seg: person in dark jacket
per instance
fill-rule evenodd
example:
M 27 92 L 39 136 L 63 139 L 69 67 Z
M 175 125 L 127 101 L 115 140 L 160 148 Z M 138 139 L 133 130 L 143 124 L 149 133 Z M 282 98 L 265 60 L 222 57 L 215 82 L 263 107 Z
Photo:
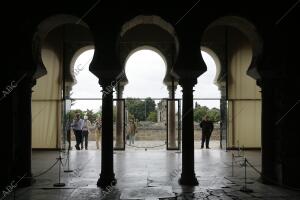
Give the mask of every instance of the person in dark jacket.
M 202 118 L 204 119 L 200 122 L 200 126 L 202 129 L 202 139 L 201 148 L 204 148 L 204 143 L 206 144 L 206 148 L 209 149 L 209 143 L 210 137 L 214 128 L 213 123 L 212 121 L 209 121 L 207 115 L 206 115 Z

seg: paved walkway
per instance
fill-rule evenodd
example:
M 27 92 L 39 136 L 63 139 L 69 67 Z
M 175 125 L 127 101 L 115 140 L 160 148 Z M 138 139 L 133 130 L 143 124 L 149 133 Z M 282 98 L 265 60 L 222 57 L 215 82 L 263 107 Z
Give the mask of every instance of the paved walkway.
M 69 168 L 75 170 L 71 173 L 62 173 L 61 181 L 67 184 L 62 188 L 56 188 L 52 185 L 58 182 L 58 165 L 56 165 L 48 172 L 36 178 L 35 184 L 31 187 L 17 190 L 16 194 L 16 199 L 21 200 L 75 200 L 124 199 L 218 199 L 250 200 L 265 199 L 275 200 L 280 199 L 300 199 L 300 194 L 291 190 L 262 184 L 258 181 L 259 176 L 254 170 L 249 167 L 247 169 L 247 188 L 253 189 L 253 193 L 245 193 L 240 190 L 244 184 L 244 168 L 241 166 L 243 158 L 238 158 L 234 163 L 234 171 L 232 175 L 232 153 L 217 149 L 211 149 L 195 150 L 195 169 L 199 185 L 195 187 L 183 187 L 178 184 L 178 179 L 181 173 L 181 153 L 177 151 L 153 150 L 154 151 L 136 150 L 132 150 L 128 151 L 116 151 L 114 155 L 115 173 L 118 182 L 116 186 L 107 188 L 107 192 L 97 188 L 96 183 L 98 179 L 101 167 L 101 151 L 93 150 L 85 150 L 81 151 L 71 150 L 69 156 L 70 160 L 70 164 Z M 33 151 L 33 174 L 37 175 L 46 170 L 55 162 L 59 152 L 47 151 Z M 244 154 L 256 169 L 260 170 L 260 152 L 256 151 L 249 151 Z M 68 168 L 67 161 L 67 154 L 62 153 L 64 166 L 64 170 Z

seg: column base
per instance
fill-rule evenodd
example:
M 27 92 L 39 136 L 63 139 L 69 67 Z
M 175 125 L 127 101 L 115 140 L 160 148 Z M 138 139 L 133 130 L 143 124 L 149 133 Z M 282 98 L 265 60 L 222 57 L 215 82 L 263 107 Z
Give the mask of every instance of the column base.
M 178 150 L 178 145 L 177 147 L 176 143 L 172 143 L 168 145 L 169 150 Z
M 275 181 L 275 179 L 271 179 L 264 176 L 262 176 L 257 180 L 260 182 L 267 185 L 280 185 L 280 182 L 279 181 Z
M 100 177 L 97 182 L 97 186 L 101 188 L 107 188 L 108 186 L 112 186 L 116 185 L 117 181 L 115 178 L 114 174 L 110 176 L 105 175 L 104 176 L 101 172 Z
M 117 141 L 115 145 L 115 149 L 117 150 L 121 150 L 124 149 L 124 145 L 122 141 Z
M 194 173 L 192 174 L 187 174 L 189 175 L 185 174 L 186 175 L 182 174 L 181 175 L 181 176 L 179 180 L 179 184 L 182 185 L 192 186 L 196 186 L 199 185 L 198 181 Z

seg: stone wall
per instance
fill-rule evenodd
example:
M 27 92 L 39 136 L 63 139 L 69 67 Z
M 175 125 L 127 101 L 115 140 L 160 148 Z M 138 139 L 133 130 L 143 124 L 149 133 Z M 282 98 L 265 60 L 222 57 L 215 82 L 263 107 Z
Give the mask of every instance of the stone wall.
M 167 133 L 165 126 L 163 129 L 161 126 L 157 127 L 150 126 L 146 127 L 146 126 L 141 127 L 141 126 L 137 129 L 138 131 L 136 135 L 136 140 L 150 140 L 148 141 L 155 140 L 166 140 L 166 131 Z M 220 131 L 219 127 L 216 127 L 213 132 L 211 138 L 211 140 L 220 140 Z M 194 128 L 194 134 L 195 140 L 201 140 L 202 132 L 201 134 L 201 129 L 196 126 Z M 96 134 L 92 133 L 90 134 L 89 135 L 89 140 L 94 141 L 95 139 L 95 135 Z M 72 140 L 75 140 L 75 137 L 73 133 L 72 136 Z
M 140 129 L 136 135 L 136 140 L 165 140 L 166 138 L 166 130 L 148 129 Z M 211 139 L 212 140 L 220 140 L 220 129 L 215 129 L 212 134 Z M 201 140 L 202 134 L 200 129 L 196 129 L 195 128 L 194 133 L 195 140 Z

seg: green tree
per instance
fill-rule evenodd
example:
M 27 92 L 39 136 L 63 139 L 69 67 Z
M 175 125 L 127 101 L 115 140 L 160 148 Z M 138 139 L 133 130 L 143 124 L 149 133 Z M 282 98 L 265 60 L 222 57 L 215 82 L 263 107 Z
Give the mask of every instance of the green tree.
M 206 115 L 209 110 L 209 108 L 205 106 L 199 106 L 201 105 L 197 106 L 194 110 L 194 121 L 200 122 L 205 115 Z
M 87 115 L 89 120 L 92 122 L 93 122 L 99 117 L 97 116 L 101 116 L 99 112 L 94 113 L 93 110 L 86 109 L 88 110 L 84 111 L 83 111 L 79 109 L 75 109 L 77 110 L 70 110 L 66 115 L 66 120 L 71 121 L 75 118 L 76 113 L 79 113 L 81 118 L 83 119 L 84 115 Z
M 74 110 L 70 110 L 66 115 L 68 116 L 66 116 L 67 120 L 73 121 L 73 120 L 75 117 L 76 113 L 79 113 L 81 118 L 83 118 L 84 114 L 82 110 L 78 109 Z
M 134 118 L 138 119 L 140 121 L 144 121 L 145 119 L 144 102 L 139 99 L 133 99 L 131 98 L 126 100 L 126 106 L 129 113 L 130 114 L 134 116 Z
M 220 121 L 220 110 L 217 108 L 213 108 L 211 109 L 207 112 L 207 113 L 209 120 L 213 121 L 215 122 Z
M 209 120 L 213 121 L 215 122 L 220 121 L 220 110 L 218 108 L 214 108 L 210 109 L 208 107 L 199 105 L 197 103 L 197 107 L 194 110 L 194 121 L 200 122 L 205 115 L 207 115 Z
M 155 110 L 155 101 L 150 98 L 148 98 L 144 101 L 137 99 L 130 98 L 126 100 L 126 105 L 127 109 L 132 116 L 140 121 L 144 121 L 147 119 L 150 112 L 154 112 Z
M 149 97 L 145 99 L 145 109 L 146 115 L 144 115 L 148 118 L 150 113 L 155 111 L 156 105 L 154 100 Z
M 157 113 L 155 110 L 154 112 L 150 112 L 147 118 L 148 121 L 157 122 Z
M 91 110 L 88 109 L 83 113 L 88 116 L 89 121 L 94 122 L 97 118 L 97 114 L 95 113 Z

